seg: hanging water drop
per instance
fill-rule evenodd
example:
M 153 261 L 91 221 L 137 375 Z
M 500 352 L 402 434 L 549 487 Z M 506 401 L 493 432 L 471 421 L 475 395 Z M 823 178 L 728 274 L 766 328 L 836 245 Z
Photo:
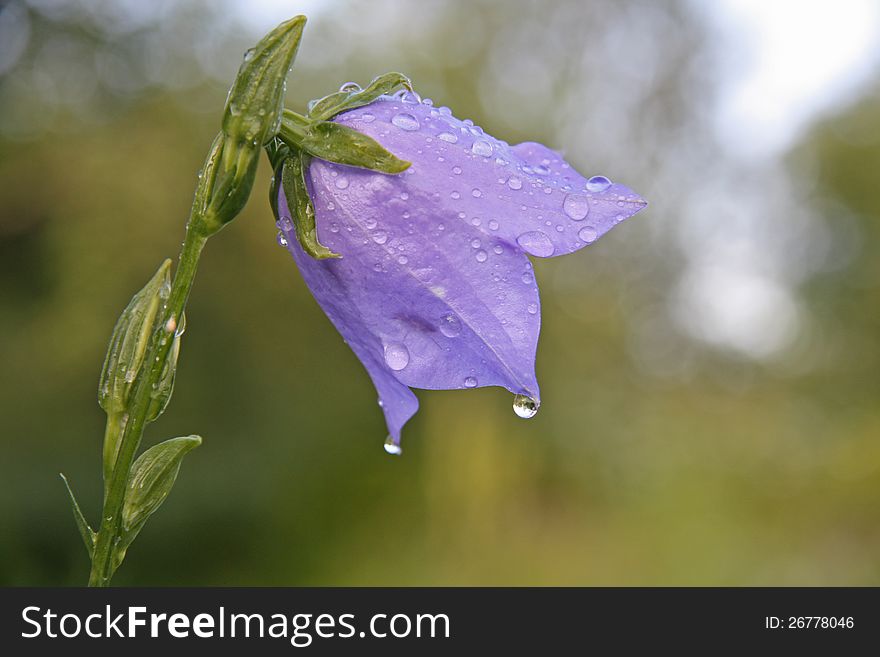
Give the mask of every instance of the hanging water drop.
M 528 419 L 534 417 L 537 413 L 540 404 L 534 399 L 526 395 L 518 394 L 514 396 L 513 409 L 517 416 L 524 419 Z
M 284 234 L 282 232 L 278 232 L 276 236 L 276 240 L 279 245 L 283 247 L 287 247 L 288 245 L 288 241 Z
M 478 382 L 476 378 L 471 376 L 469 376 L 464 379 L 464 386 L 467 388 L 474 388 L 477 386 Z
M 393 438 L 389 434 L 386 438 L 384 442 L 384 448 L 387 453 L 391 455 L 398 456 L 402 454 L 402 449 L 400 445 L 395 442 Z

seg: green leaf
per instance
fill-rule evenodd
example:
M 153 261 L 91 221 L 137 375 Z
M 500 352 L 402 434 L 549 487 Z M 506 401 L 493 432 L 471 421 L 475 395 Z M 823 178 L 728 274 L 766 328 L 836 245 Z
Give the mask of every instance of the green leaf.
M 282 140 L 314 156 L 330 162 L 368 169 L 390 174 L 397 174 L 407 169 L 411 163 L 398 158 L 372 138 L 347 126 L 327 121 L 303 123 L 295 113 L 285 110 L 279 135 Z
M 283 107 L 286 78 L 299 46 L 306 21 L 306 16 L 298 16 L 281 24 L 268 34 L 252 49 L 248 51 L 228 95 L 222 123 L 224 133 L 236 141 L 252 142 L 255 146 L 261 146 L 269 140 L 277 130 Z
M 401 87 L 412 90 L 412 84 L 408 77 L 400 73 L 390 72 L 377 77 L 365 88 L 359 91 L 343 91 L 328 95 L 315 103 L 309 110 L 309 117 L 319 120 L 326 120 L 342 112 L 367 105 L 383 95 L 391 93 Z
M 309 156 L 297 150 L 283 162 L 281 174 L 281 182 L 293 222 L 297 238 L 304 251 L 314 258 L 318 259 L 337 258 L 342 256 L 333 252 L 318 241 L 314 207 L 309 196 L 304 176 L 308 166 Z
M 149 517 L 161 506 L 173 487 L 183 458 L 189 451 L 201 444 L 202 440 L 200 436 L 193 435 L 166 440 L 150 448 L 140 455 L 133 465 L 129 477 L 122 515 L 122 527 L 126 535 L 126 544 L 130 543 Z
M 96 537 L 95 533 L 88 524 L 83 515 L 67 479 L 62 473 L 59 473 L 68 493 L 75 521 L 90 558 L 93 554 Z
M 156 323 L 159 310 L 167 300 L 170 293 L 170 273 L 171 261 L 166 259 L 150 280 L 131 300 L 118 319 L 113 331 L 99 382 L 98 396 L 99 404 L 110 415 L 124 412 L 133 385 L 142 367 L 145 354 Z

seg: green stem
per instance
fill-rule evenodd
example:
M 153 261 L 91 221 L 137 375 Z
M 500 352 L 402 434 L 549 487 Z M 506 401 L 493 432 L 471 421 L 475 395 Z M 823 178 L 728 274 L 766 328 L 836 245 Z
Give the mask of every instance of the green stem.
M 105 482 L 105 493 L 100 526 L 94 550 L 89 581 L 89 587 L 107 587 L 114 572 L 114 547 L 120 536 L 122 511 L 129 473 L 142 436 L 151 399 L 151 392 L 161 377 L 167 354 L 172 345 L 175 327 L 179 324 L 196 272 L 200 255 L 207 238 L 202 232 L 192 228 L 192 219 L 188 225 L 168 301 L 162 312 L 162 320 L 152 338 L 144 361 L 145 365 L 135 382 L 128 405 L 128 417 L 123 426 L 114 468 Z M 112 431 L 110 424 L 115 420 L 108 416 L 108 431 Z

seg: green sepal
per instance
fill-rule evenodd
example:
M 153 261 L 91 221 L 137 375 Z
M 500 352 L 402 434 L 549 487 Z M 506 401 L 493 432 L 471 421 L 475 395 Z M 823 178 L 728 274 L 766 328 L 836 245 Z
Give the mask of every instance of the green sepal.
M 284 160 L 281 166 L 280 176 L 282 187 L 294 226 L 297 239 L 305 252 L 315 259 L 341 258 L 341 256 L 332 251 L 318 241 L 314 207 L 310 198 L 305 180 L 305 173 L 308 168 L 309 156 L 301 151 L 292 149 L 291 155 Z
M 122 514 L 122 528 L 125 535 L 135 534 L 140 530 L 146 521 L 164 502 L 171 490 L 177 477 L 182 459 L 188 452 L 201 444 L 202 438 L 196 435 L 173 438 L 153 446 L 142 453 L 134 463 L 130 472 Z
M 407 169 L 411 163 L 398 158 L 371 137 L 342 124 L 326 121 L 309 121 L 289 110 L 284 111 L 279 137 L 289 145 L 302 150 L 311 155 L 330 162 L 372 170 L 390 174 L 397 174 Z
M 412 91 L 412 83 L 408 77 L 398 72 L 390 72 L 377 77 L 365 88 L 361 90 L 342 91 L 331 94 L 315 102 L 309 109 L 309 117 L 318 120 L 327 120 L 339 113 L 367 105 L 371 103 L 382 95 L 389 94 L 401 87 Z
M 166 259 L 150 280 L 131 300 L 118 319 L 113 331 L 100 378 L 98 390 L 99 405 L 110 415 L 121 413 L 125 410 L 130 392 L 143 364 L 144 357 L 154 330 L 157 316 L 170 295 L 170 273 L 171 261 Z
M 277 129 L 283 107 L 286 77 L 298 49 L 306 22 L 306 16 L 297 16 L 279 25 L 267 35 L 252 49 L 248 51 L 228 95 L 222 123 L 224 133 L 237 142 L 246 141 L 260 147 L 273 136 Z
M 167 354 L 160 378 L 150 392 L 150 403 L 147 411 L 146 422 L 153 422 L 164 412 L 171 398 L 173 391 L 182 335 L 185 329 L 186 317 L 185 312 L 175 327 L 166 327 L 166 331 L 173 333 L 172 344 Z
M 87 551 L 90 558 L 93 556 L 96 535 L 85 519 L 77 502 L 67 479 L 62 473 L 59 473 L 68 493 L 75 522 Z

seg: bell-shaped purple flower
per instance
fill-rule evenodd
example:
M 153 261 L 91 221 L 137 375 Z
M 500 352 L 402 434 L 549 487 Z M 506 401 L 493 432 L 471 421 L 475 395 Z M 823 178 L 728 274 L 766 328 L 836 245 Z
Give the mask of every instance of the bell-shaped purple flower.
M 532 416 L 541 402 L 534 367 L 540 326 L 539 293 L 529 256 L 544 257 L 563 255 L 593 243 L 615 225 L 645 207 L 645 201 L 630 190 L 601 176 L 584 179 L 557 153 L 537 143 L 508 144 L 491 137 L 470 122 L 456 119 L 447 108 L 420 102 L 413 93 L 384 98 L 337 116 L 335 121 L 372 137 L 393 154 L 413 164 L 397 176 L 312 159 L 307 182 L 315 209 L 318 240 L 342 258 L 317 260 L 304 253 L 296 237 L 283 190 L 279 184 L 279 228 L 312 294 L 366 368 L 377 389 L 389 432 L 386 450 L 398 454 L 401 429 L 419 407 L 411 388 L 448 389 L 501 386 L 516 394 L 515 409 L 522 418 Z

